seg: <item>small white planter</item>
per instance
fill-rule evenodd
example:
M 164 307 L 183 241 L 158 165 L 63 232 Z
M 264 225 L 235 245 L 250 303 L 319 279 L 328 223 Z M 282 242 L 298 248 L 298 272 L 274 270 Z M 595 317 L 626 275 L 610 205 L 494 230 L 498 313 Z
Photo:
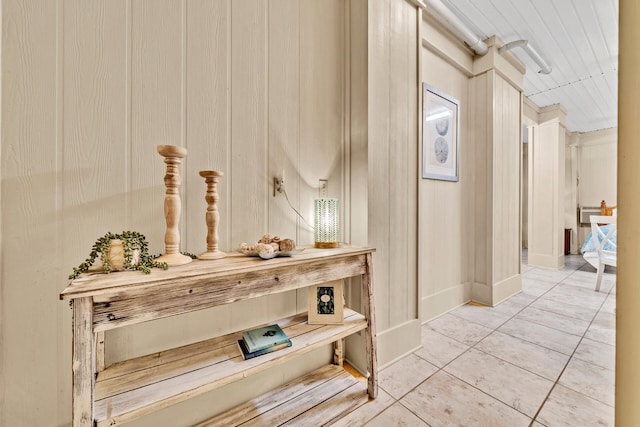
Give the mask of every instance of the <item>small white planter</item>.
M 125 266 L 124 247 L 122 240 L 118 239 L 115 239 L 110 242 L 108 251 L 107 258 L 111 266 L 111 271 L 120 271 L 125 270 Z M 131 262 L 131 266 L 137 265 L 140 261 L 140 250 L 134 250 L 132 256 Z

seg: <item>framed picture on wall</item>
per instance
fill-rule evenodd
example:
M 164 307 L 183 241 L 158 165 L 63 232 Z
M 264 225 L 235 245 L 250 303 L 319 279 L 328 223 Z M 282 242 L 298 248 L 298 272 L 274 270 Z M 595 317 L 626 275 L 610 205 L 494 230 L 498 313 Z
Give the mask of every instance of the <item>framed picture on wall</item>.
M 343 315 L 344 309 L 343 280 L 337 280 L 329 282 L 311 286 L 307 288 L 308 298 L 308 324 L 343 324 L 344 319 Z
M 431 86 L 423 83 L 423 111 L 422 178 L 451 181 L 459 181 L 459 101 Z

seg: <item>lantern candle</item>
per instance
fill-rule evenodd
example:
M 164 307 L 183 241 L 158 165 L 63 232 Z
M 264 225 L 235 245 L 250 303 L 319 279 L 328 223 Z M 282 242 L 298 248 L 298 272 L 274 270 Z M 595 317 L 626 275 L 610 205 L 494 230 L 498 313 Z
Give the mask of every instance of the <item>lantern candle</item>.
M 314 239 L 316 248 L 334 248 L 338 247 L 339 224 L 338 207 L 338 199 L 334 198 L 319 198 L 314 201 L 315 220 L 314 223 Z

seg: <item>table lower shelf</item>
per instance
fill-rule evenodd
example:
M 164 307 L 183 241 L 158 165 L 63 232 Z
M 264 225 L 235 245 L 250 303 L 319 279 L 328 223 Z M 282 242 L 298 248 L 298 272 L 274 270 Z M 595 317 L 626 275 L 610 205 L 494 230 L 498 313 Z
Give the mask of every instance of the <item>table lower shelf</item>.
M 242 331 L 201 342 L 117 363 L 108 367 L 97 375 L 94 394 L 94 417 L 98 426 L 114 426 L 239 380 L 350 335 L 367 328 L 367 320 L 360 314 L 345 307 L 344 325 L 308 325 L 306 312 L 277 321 L 292 341 L 293 346 L 244 361 L 236 341 L 242 337 Z
M 236 407 L 202 423 L 195 427 L 240 426 L 246 427 L 279 426 L 322 426 L 331 424 L 368 401 L 367 386 L 366 382 L 357 379 L 340 367 L 333 365 L 329 365 L 293 381 L 259 397 Z

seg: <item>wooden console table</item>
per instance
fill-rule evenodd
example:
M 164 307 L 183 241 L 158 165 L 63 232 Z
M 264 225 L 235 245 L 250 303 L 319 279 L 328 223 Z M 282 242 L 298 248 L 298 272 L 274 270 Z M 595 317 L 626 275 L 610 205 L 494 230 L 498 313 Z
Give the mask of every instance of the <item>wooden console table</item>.
M 377 396 L 377 378 L 376 341 L 373 299 L 372 254 L 375 249 L 345 246 L 337 249 L 307 249 L 293 257 L 275 258 L 267 261 L 235 254 L 221 260 L 195 262 L 163 271 L 154 269 L 150 275 L 130 271 L 108 274 L 86 274 L 75 280 L 60 294 L 60 299 L 73 301 L 73 348 L 72 352 L 73 382 L 73 426 L 115 426 L 241 379 L 330 343 L 337 345 L 347 336 L 364 329 L 368 371 L 367 392 L 372 399 Z M 242 331 L 105 366 L 104 359 L 104 331 L 189 312 L 346 278 L 362 275 L 362 314 L 346 308 L 344 325 L 307 325 L 305 313 L 277 321 L 294 343 L 291 347 L 244 361 L 237 347 Z

